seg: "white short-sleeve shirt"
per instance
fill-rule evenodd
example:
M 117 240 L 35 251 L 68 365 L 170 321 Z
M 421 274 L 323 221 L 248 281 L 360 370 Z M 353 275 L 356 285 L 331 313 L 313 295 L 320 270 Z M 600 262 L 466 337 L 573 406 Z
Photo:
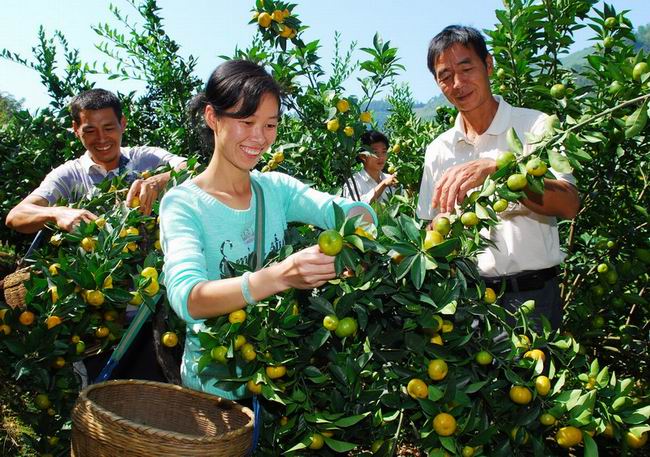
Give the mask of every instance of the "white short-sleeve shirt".
M 343 187 L 342 194 L 343 197 L 357 200 L 357 197 L 354 193 L 355 184 L 360 197 L 359 201 L 370 204 L 373 196 L 375 187 L 390 175 L 380 171 L 380 178 L 379 182 L 375 181 L 367 172 L 364 168 L 353 175 L 351 179 L 349 179 Z M 380 196 L 377 201 L 384 203 L 395 193 L 400 193 L 396 188 L 386 187 Z M 351 193 L 350 189 L 353 189 Z
M 450 167 L 474 160 L 485 158 L 495 159 L 500 152 L 509 149 L 505 134 L 512 126 L 524 145 L 524 154 L 530 153 L 531 148 L 526 139 L 526 133 L 539 134 L 544 131 L 547 115 L 539 111 L 511 106 L 499 96 L 495 96 L 499 106 L 491 124 L 487 131 L 470 141 L 466 135 L 462 119 L 458 114 L 454 127 L 437 137 L 427 148 L 417 210 L 417 214 L 421 219 L 432 220 L 438 211 L 431 207 L 434 188 L 441 175 Z M 521 204 L 510 204 L 509 208 L 499 215 L 500 223 L 495 227 L 483 230 L 481 234 L 493 242 L 496 247 L 488 247 L 486 251 L 478 254 L 478 267 L 483 276 L 494 277 L 518 273 L 523 271 L 544 269 L 558 265 L 567 256 L 560 250 L 560 245 L 556 218 L 538 214 L 533 212 Z M 556 178 L 575 184 L 572 174 L 561 173 L 551 169 Z
M 92 160 L 88 151 L 79 158 L 68 161 L 51 171 L 31 194 L 44 198 L 51 205 L 60 199 L 64 199 L 71 203 L 93 194 L 98 184 L 109 176 L 115 176 L 127 171 L 131 180 L 135 180 L 138 173 L 149 170 L 153 170 L 163 164 L 168 164 L 175 168 L 187 159 L 160 148 L 146 146 L 120 147 L 120 158 L 119 167 L 113 170 L 107 171 Z

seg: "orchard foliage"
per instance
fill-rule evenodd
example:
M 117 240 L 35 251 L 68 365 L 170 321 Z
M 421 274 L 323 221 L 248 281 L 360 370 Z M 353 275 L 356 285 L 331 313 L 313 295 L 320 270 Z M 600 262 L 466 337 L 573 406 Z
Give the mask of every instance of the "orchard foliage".
M 314 291 L 288 291 L 235 314 L 210 319 L 200 338 L 204 350 L 199 367 L 233 389 L 244 385 L 259 397 L 264 408 L 259 455 L 394 454 L 397 446 L 411 445 L 430 455 L 618 455 L 631 452 L 648 436 L 650 409 L 647 390 L 648 274 L 647 119 L 650 77 L 647 54 L 632 47 L 632 24 L 609 5 L 597 11 L 594 1 L 505 1 L 494 28 L 486 31 L 496 60 L 494 87 L 507 101 L 551 113 L 545 132 L 534 138 L 509 134 L 510 153 L 501 155 L 499 169 L 443 224 L 429 231 L 414 216 L 414 193 L 418 190 L 425 145 L 455 122 L 455 110 L 441 106 L 433 122 L 417 118 L 408 86 L 394 86 L 392 78 L 402 70 L 397 49 L 377 35 L 364 47 L 341 50 L 339 33 L 331 69 L 325 67 L 295 4 L 271 0 L 257 0 L 251 13 L 252 43 L 231 56 L 263 63 L 283 86 L 287 96 L 277 142 L 260 164 L 261 171 L 281 170 L 327 191 L 338 192 L 354 171 L 362 132 L 376 125 L 368 105 L 382 93 L 393 107 L 383 128 L 391 137 L 391 164 L 407 192 L 379 210 L 380 228 L 371 228 L 336 211 L 336 229 L 344 243 L 335 260 L 339 278 Z M 126 187 L 122 177 L 103 184 L 95 196 L 78 204 L 103 217 L 66 235 L 48 226 L 53 238 L 35 254 L 26 310 L 1 308 L 0 341 L 6 374 L 22 387 L 22 416 L 35 432 L 22 438 L 35 453 L 68 454 L 69 412 L 80 385 L 70 366 L 93 351 L 111 349 L 125 329 L 126 306 L 166 306 L 164 289 L 154 273 L 161 268 L 156 216 L 146 217 L 123 203 Z M 1 56 L 37 69 L 52 98 L 50 106 L 35 113 L 19 110 L 0 130 L 0 150 L 7 177 L 0 188 L 3 215 L 35 186 L 51 167 L 79 154 L 79 145 L 65 129 L 71 121 L 65 107 L 71 95 L 92 86 L 92 75 L 104 74 L 113 79 L 145 81 L 145 95 L 121 94 L 129 121 L 124 144 L 153 144 L 188 157 L 199 149 L 198 137 L 191 130 L 184 108 L 202 83 L 192 74 L 197 60 L 181 58 L 177 44 L 166 33 L 155 0 L 129 1 L 142 23 L 137 26 L 115 7 L 110 7 L 117 27 L 104 23 L 95 26 L 107 64 L 84 64 L 59 31 L 49 39 L 41 29 L 32 62 L 5 49 Z M 564 267 L 565 332 L 550 331 L 547 321 L 531 321 L 532 301 L 511 312 L 499 305 L 501 291 L 485 288 L 473 260 L 486 243 L 479 231 L 498 225 L 497 213 L 524 197 L 524 187 L 541 194 L 553 171 L 574 171 L 582 196 L 582 209 L 575 221 L 559 223 L 570 254 Z M 586 26 L 592 30 L 596 46 L 578 71 L 563 67 L 561 59 L 573 42 L 573 32 Z M 314 227 L 296 226 L 287 231 L 286 246 L 266 259 L 270 263 L 318 241 Z M 182 339 L 183 323 L 171 317 L 164 345 Z M 346 93 L 345 82 L 354 76 L 363 87 L 358 97 Z M 175 175 L 172 185 L 187 178 L 196 168 L 192 158 L 188 172 Z M 3 228 L 0 239 L 18 243 L 22 240 Z M 233 276 L 250 267 L 232 264 Z M 526 157 L 522 143 L 530 145 L 531 155 Z M 61 54 L 66 64 L 57 69 Z

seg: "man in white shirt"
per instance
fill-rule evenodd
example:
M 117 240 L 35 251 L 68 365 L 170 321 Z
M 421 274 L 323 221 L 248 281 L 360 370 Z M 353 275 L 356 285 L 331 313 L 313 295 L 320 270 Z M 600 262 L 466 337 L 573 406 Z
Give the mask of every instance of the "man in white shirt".
M 79 200 L 95 191 L 95 186 L 108 177 L 125 173 L 132 184 L 126 198 L 127 205 L 138 197 L 141 212 L 148 215 L 158 195 L 165 187 L 170 177 L 170 172 L 157 174 L 144 179 L 138 177 L 140 172 L 152 170 L 166 163 L 177 169 L 185 166 L 185 159 L 159 148 L 149 147 L 121 147 L 122 136 L 126 126 L 126 122 L 119 99 L 111 92 L 101 89 L 92 89 L 75 96 L 70 105 L 74 132 L 86 149 L 85 154 L 58 167 L 48 174 L 37 189 L 24 199 L 9 212 L 6 219 L 6 226 L 23 233 L 34 233 L 51 221 L 64 230 L 71 231 L 81 220 L 88 222 L 98 217 L 87 210 L 54 205 L 58 199 L 64 199 L 71 203 Z
M 363 165 L 363 169 L 355 174 L 347 181 L 343 187 L 342 196 L 370 204 L 376 201 L 382 202 L 386 202 L 394 192 L 393 188 L 397 183 L 396 174 L 384 174 L 383 169 L 386 163 L 388 153 L 389 143 L 387 137 L 380 132 L 371 130 L 364 133 L 361 138 L 361 143 L 371 151 L 364 150 L 359 153 L 358 159 Z
M 428 65 L 444 95 L 459 111 L 454 127 L 434 140 L 427 149 L 417 212 L 420 218 L 430 220 L 452 211 L 471 190 L 481 185 L 487 177 L 497 170 L 495 159 L 499 152 L 507 150 L 506 132 L 512 126 L 524 143 L 525 152 L 530 152 L 530 146 L 526 142 L 526 133 L 541 133 L 547 115 L 538 111 L 514 107 L 491 94 L 489 78 L 493 70 L 493 60 L 479 31 L 469 27 L 449 26 L 431 40 L 428 55 Z M 501 304 L 511 309 L 527 299 L 536 299 L 536 314 L 546 316 L 555 329 L 561 325 L 562 312 L 557 266 L 565 256 L 560 249 L 556 217 L 571 219 L 577 214 L 580 202 L 572 175 L 551 170 L 558 179 L 545 179 L 545 191 L 543 195 L 527 192 L 527 198 L 500 214 L 500 224 L 482 234 L 496 244 L 479 255 L 478 266 L 481 274 L 488 285 L 498 290 L 504 280 L 507 288 Z

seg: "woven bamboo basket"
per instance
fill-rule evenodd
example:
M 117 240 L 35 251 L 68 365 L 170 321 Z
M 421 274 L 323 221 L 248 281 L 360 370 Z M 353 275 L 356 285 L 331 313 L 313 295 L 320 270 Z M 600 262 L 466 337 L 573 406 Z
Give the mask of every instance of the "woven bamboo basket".
M 5 300 L 7 304 L 13 308 L 17 307 L 21 308 L 25 308 L 25 297 L 27 293 L 27 290 L 23 284 L 30 278 L 31 267 L 24 267 L 8 275 L 4 279 L 4 284 L 3 284 Z
M 254 416 L 251 410 L 236 403 L 222 398 L 174 385 L 149 381 L 129 380 L 115 380 L 91 385 L 82 391 L 72 411 L 73 423 L 71 457 L 115 457 L 124 456 L 143 457 L 166 456 L 233 456 L 246 456 L 252 444 Z

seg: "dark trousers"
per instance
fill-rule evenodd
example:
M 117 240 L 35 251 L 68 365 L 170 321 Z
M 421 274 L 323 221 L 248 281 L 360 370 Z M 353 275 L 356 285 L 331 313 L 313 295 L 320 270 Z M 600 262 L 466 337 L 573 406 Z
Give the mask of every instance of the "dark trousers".
M 135 379 L 167 382 L 163 372 L 157 360 L 154 346 L 153 333 L 151 321 L 147 321 L 143 326 L 133 342 L 111 374 L 110 379 Z M 84 363 L 89 377 L 89 382 L 93 382 L 107 362 L 113 352 L 106 352 L 84 359 Z
M 535 309 L 529 316 L 532 327 L 538 331 L 541 330 L 541 316 L 545 317 L 550 323 L 553 330 L 560 328 L 562 321 L 563 305 L 560 293 L 560 282 L 555 267 L 544 270 L 533 271 L 511 276 L 505 278 L 506 290 L 500 301 L 501 305 L 509 311 L 515 313 L 524 301 L 535 300 Z M 501 280 L 497 278 L 483 278 L 489 288 L 490 286 L 498 293 L 501 288 Z

